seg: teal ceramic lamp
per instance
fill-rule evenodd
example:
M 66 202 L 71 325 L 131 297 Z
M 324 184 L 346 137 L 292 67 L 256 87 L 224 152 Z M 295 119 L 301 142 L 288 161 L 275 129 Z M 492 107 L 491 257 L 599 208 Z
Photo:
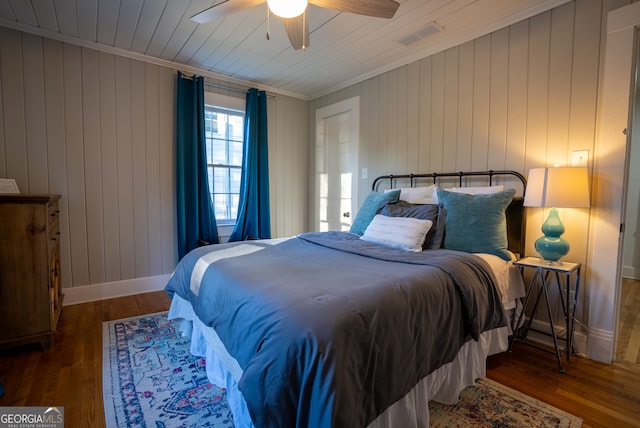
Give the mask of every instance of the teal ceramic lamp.
M 585 208 L 590 206 L 589 197 L 587 167 L 553 167 L 551 168 L 534 168 L 529 171 L 524 206 L 533 207 L 543 207 L 550 208 L 549 216 L 542 226 L 543 236 L 536 240 L 535 248 L 543 260 L 550 264 L 559 264 L 561 258 L 569 252 L 570 245 L 561 235 L 565 232 L 565 228 L 560 218 L 557 208 Z

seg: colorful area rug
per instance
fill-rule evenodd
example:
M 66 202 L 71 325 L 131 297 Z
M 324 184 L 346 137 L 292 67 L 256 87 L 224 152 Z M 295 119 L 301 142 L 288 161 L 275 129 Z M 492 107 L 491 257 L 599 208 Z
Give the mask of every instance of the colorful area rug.
M 582 426 L 582 419 L 486 378 L 478 379 L 474 386 L 466 388 L 461 392 L 459 402 L 454 405 L 446 405 L 430 401 L 430 427 L 437 427 L 505 427 L 569 427 L 573 428 Z
M 209 383 L 206 375 L 204 359 L 190 354 L 190 340 L 181 335 L 176 324 L 167 320 L 165 312 L 103 323 L 103 386 L 106 428 L 125 427 L 206 427 L 225 428 L 234 426 L 232 415 L 227 404 L 225 390 Z M 461 393 L 460 402 L 451 406 L 430 402 L 431 427 L 581 427 L 581 419 L 487 379 L 480 379 L 475 386 L 467 388 Z
M 190 352 L 190 340 L 181 335 L 176 324 L 167 320 L 167 312 L 154 314 L 103 323 L 103 388 L 106 428 L 127 427 L 152 427 L 156 428 L 173 427 L 206 427 L 225 428 L 234 426 L 231 412 L 227 403 L 225 390 L 208 382 L 203 358 L 193 356 Z

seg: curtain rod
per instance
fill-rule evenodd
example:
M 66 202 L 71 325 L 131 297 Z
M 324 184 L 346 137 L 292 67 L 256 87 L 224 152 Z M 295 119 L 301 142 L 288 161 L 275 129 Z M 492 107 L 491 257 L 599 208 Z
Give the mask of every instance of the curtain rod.
M 242 93 L 246 94 L 248 90 L 229 86 L 218 83 L 210 82 L 208 82 L 205 78 L 204 85 L 207 86 L 234 92 Z
M 216 88 L 229 91 L 245 94 L 249 91 L 248 90 L 230 86 L 219 83 L 211 82 L 207 81 L 205 77 L 204 85 L 207 86 Z M 183 73 L 181 78 L 192 80 L 197 75 L 188 76 Z M 269 94 L 265 92 L 268 98 L 276 99 L 276 95 Z
M 249 91 L 246 89 L 242 89 L 222 84 L 219 83 L 209 82 L 205 79 L 204 84 L 206 86 L 212 87 L 224 90 L 226 90 L 239 93 L 245 94 Z M 275 100 L 276 96 L 272 94 L 270 94 L 265 91 L 264 91 L 267 97 L 272 99 Z

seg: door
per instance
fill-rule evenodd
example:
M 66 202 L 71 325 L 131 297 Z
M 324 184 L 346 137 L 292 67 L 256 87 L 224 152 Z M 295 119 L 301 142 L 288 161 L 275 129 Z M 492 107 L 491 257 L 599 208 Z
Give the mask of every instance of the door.
M 337 230 L 348 231 L 357 208 L 358 194 L 358 154 L 360 119 L 360 97 L 354 97 L 316 110 L 316 160 L 315 183 L 315 230 L 320 231 Z

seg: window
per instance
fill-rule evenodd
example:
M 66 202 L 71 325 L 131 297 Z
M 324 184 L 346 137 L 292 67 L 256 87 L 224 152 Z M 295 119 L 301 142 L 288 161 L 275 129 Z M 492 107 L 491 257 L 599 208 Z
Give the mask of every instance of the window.
M 214 206 L 216 219 L 219 224 L 234 224 L 237 216 L 243 155 L 243 133 L 244 115 L 243 111 L 206 103 L 205 108 L 205 134 L 209 182 L 209 188 Z

